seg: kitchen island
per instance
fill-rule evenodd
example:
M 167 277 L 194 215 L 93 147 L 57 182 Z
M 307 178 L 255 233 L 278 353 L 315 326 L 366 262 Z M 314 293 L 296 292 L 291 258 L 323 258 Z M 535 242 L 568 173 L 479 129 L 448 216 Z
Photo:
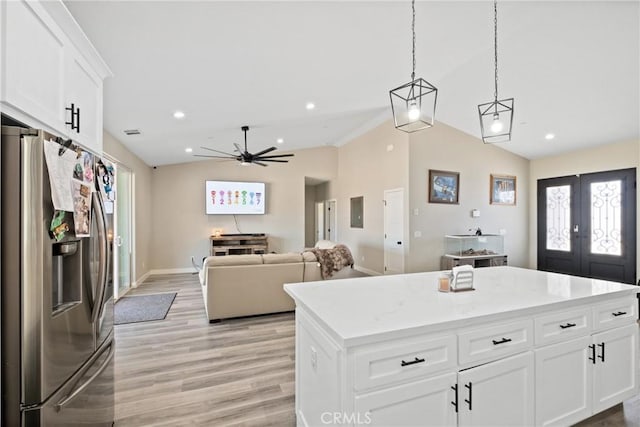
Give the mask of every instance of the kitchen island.
M 439 272 L 408 274 L 292 284 L 285 285 L 285 291 L 296 301 L 296 412 L 298 426 L 335 425 L 375 425 L 382 426 L 427 425 L 445 426 L 488 425 L 570 425 L 612 406 L 638 393 L 638 287 L 611 282 L 503 266 L 474 270 L 474 291 L 459 293 L 442 293 L 437 291 Z

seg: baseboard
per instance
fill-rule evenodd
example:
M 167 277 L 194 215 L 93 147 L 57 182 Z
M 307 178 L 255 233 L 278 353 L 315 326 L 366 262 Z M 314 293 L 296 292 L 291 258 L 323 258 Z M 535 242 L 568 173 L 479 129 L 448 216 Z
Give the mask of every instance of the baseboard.
M 137 280 L 132 283 L 132 287 L 135 288 L 136 288 L 140 285 L 151 275 L 151 271 L 148 271 L 148 272 L 144 274 Z
M 354 269 L 363 273 L 367 274 L 371 276 L 378 276 L 382 275 L 382 273 L 363 267 L 356 265 L 354 265 Z
M 154 275 L 178 274 L 191 273 L 196 273 L 195 269 L 192 267 L 188 267 L 190 268 L 186 268 L 164 269 L 160 269 L 152 270 L 147 274 Z

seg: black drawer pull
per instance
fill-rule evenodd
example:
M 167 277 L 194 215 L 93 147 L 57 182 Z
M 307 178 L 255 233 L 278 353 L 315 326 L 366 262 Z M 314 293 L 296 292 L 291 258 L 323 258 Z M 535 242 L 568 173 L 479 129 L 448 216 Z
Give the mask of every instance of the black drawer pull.
M 598 355 L 598 357 L 603 363 L 605 360 L 605 343 L 603 342 L 599 344 L 598 343 L 598 347 L 602 348 L 600 349 L 602 350 L 600 355 Z
M 467 383 L 469 384 L 465 384 L 465 388 L 467 388 L 469 392 L 469 399 L 465 399 L 465 401 L 468 405 L 468 408 L 471 412 L 472 408 L 472 382 Z
M 401 365 L 402 367 L 415 364 L 426 362 L 424 358 L 421 358 L 415 357 L 415 360 L 407 362 L 403 360 L 401 361 Z
M 455 412 L 458 413 L 458 384 L 453 385 L 455 386 L 451 386 L 451 389 L 454 390 L 454 396 L 455 400 L 450 402 L 454 407 L 455 408 Z
M 573 327 L 577 326 L 576 325 L 575 323 L 568 323 L 565 325 L 559 325 L 561 329 L 565 329 Z
M 594 344 L 588 346 L 591 351 L 591 355 L 589 358 L 590 362 L 591 360 L 594 365 L 596 362 L 596 345 Z
M 617 311 L 619 312 L 613 313 L 611 314 L 615 317 L 616 317 L 627 314 L 627 312 Z
M 492 340 L 493 344 L 496 345 L 502 344 L 505 343 L 510 342 L 513 340 L 509 338 L 503 338 L 499 341 L 495 340 Z

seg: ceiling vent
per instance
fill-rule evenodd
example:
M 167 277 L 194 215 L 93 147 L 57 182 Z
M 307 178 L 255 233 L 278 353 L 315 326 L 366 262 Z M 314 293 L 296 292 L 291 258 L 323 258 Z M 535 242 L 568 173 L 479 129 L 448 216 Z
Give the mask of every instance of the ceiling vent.
M 129 136 L 134 135 L 139 135 L 141 134 L 140 130 L 136 129 L 127 129 L 129 130 L 124 130 L 124 133 Z

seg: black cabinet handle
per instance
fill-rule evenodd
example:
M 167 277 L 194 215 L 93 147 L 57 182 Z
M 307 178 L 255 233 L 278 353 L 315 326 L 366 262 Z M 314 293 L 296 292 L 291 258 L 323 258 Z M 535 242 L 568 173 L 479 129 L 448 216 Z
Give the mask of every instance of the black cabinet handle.
M 76 130 L 79 134 L 80 128 L 80 109 L 75 107 L 75 103 L 70 103 L 70 107 L 66 107 L 65 110 L 70 112 L 70 116 L 71 120 L 69 123 L 69 121 L 65 122 L 65 124 L 70 125 L 72 130 Z
M 509 338 L 503 338 L 499 341 L 495 340 L 492 340 L 493 344 L 496 345 L 502 344 L 505 343 L 510 342 L 513 340 Z
M 403 243 L 401 241 L 397 241 L 397 245 L 401 245 Z
M 598 355 L 598 357 L 603 363 L 605 360 L 605 343 L 603 342 L 597 345 L 600 347 L 601 347 L 601 353 L 602 354 Z
M 465 389 L 466 387 L 469 391 L 469 399 L 465 399 L 465 402 L 469 404 L 468 405 L 469 410 L 472 410 L 472 382 L 467 383 L 469 384 L 465 384 Z
M 560 328 L 565 329 L 573 327 L 577 326 L 576 325 L 575 323 L 568 323 L 565 325 L 560 325 L 559 324 Z
M 457 412 L 458 414 L 458 384 L 453 385 L 455 386 L 451 386 L 451 389 L 454 390 L 454 401 L 449 402 L 454 406 L 456 414 Z
M 412 361 L 407 362 L 403 360 L 401 361 L 401 365 L 402 367 L 415 364 L 421 363 L 425 362 L 425 359 L 423 358 L 414 357 L 416 358 Z
M 591 356 L 588 358 L 594 365 L 596 362 L 595 345 L 596 344 L 593 344 L 588 346 L 591 351 Z
M 619 311 L 615 313 L 610 313 L 615 317 L 616 317 L 627 314 L 627 312 L 626 312 Z

